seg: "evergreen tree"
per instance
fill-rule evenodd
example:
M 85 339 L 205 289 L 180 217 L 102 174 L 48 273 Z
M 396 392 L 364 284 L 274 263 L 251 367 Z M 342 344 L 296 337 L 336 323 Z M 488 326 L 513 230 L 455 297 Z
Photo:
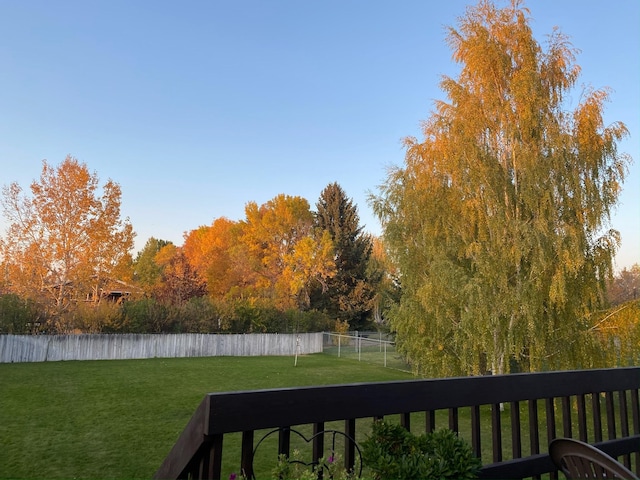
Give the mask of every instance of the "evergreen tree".
M 317 287 L 312 295 L 311 307 L 327 313 L 334 319 L 348 322 L 352 330 L 363 328 L 370 319 L 375 291 L 371 280 L 366 273 L 372 249 L 372 240 L 370 236 L 363 233 L 360 225 L 357 208 L 335 181 L 323 190 L 316 205 L 315 220 L 315 227 L 329 233 L 334 245 L 336 272 L 335 277 L 328 279 L 323 289 Z

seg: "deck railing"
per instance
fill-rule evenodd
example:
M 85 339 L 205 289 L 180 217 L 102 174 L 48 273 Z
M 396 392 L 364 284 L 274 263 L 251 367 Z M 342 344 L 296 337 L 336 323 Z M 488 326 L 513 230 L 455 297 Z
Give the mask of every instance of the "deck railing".
M 310 432 L 313 461 L 323 456 L 327 422 L 340 422 L 347 438 L 362 439 L 370 419 L 398 418 L 401 424 L 416 433 L 442 428 L 450 428 L 469 440 L 476 455 L 483 460 L 481 478 L 535 478 L 550 472 L 553 479 L 557 472 L 547 453 L 548 442 L 557 437 L 572 437 L 594 444 L 640 473 L 640 367 L 623 368 L 387 382 L 207 394 L 154 477 L 158 479 L 199 478 L 220 479 L 230 471 L 243 472 L 249 479 L 254 477 L 254 449 L 260 442 L 261 430 L 278 428 L 277 454 L 290 454 L 290 429 L 305 425 Z M 229 459 L 225 453 L 224 461 L 232 463 L 232 467 L 223 466 L 223 440 L 233 433 L 241 435 L 239 458 Z M 351 467 L 356 460 L 354 442 L 344 442 L 344 463 Z

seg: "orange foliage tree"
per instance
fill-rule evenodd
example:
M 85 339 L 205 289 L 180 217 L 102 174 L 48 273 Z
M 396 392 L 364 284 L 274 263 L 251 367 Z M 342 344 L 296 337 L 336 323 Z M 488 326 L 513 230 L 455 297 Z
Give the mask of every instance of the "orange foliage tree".
M 192 298 L 205 296 L 206 292 L 206 285 L 199 277 L 194 269 L 189 262 L 182 248 L 177 247 L 170 243 L 160 249 L 156 255 L 154 260 L 161 270 L 160 278 L 154 289 L 154 295 L 157 299 L 166 304 L 177 305 L 181 305 Z
M 9 225 L 8 233 L 0 244 L 4 273 L 8 279 L 5 283 L 10 291 L 26 298 L 36 298 L 47 302 L 54 314 L 63 312 L 75 301 L 88 300 L 98 303 L 102 297 L 102 289 L 118 269 L 130 261 L 129 252 L 133 246 L 134 232 L 128 219 L 120 219 L 121 190 L 118 184 L 109 179 L 100 189 L 98 175 L 89 171 L 88 166 L 68 155 L 58 167 L 52 167 L 44 160 L 40 180 L 30 184 L 31 196 L 27 196 L 16 182 L 3 188 L 2 205 Z
M 640 294 L 640 264 L 635 263 L 631 268 L 624 268 L 622 271 L 618 272 L 608 285 L 607 293 L 609 302 L 613 305 L 617 305 L 632 300 L 637 299 Z
M 241 224 L 222 217 L 217 219 L 209 226 L 202 226 L 186 234 L 183 249 L 186 257 L 201 279 L 206 282 L 208 291 L 211 297 L 216 298 L 232 297 L 252 283 L 255 273 L 250 269 L 245 246 L 240 241 L 242 230 Z

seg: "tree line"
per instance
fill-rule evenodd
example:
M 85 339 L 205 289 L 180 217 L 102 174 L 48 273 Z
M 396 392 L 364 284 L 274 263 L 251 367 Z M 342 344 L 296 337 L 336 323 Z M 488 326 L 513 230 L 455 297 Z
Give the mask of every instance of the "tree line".
M 604 123 L 604 107 L 609 98 L 609 89 L 584 87 L 572 106 L 581 71 L 570 39 L 557 28 L 549 35 L 544 49 L 532 35 L 529 11 L 521 0 L 511 0 L 503 9 L 488 0 L 481 0 L 447 30 L 447 42 L 460 69 L 456 77 L 444 76 L 440 85 L 445 95 L 423 124 L 423 139 L 407 138 L 404 164 L 390 169 L 385 181 L 369 200 L 384 229 L 380 239 L 362 232 L 356 207 L 336 182 L 323 189 L 313 211 L 305 198 L 281 194 L 262 205 L 246 203 L 244 220 L 219 219 L 185 234 L 183 246 L 152 237 L 134 259 L 130 254 L 134 233 L 128 219 L 120 219 L 120 188 L 110 180 L 99 190 L 97 177 L 71 156 L 56 169 L 45 162 L 40 180 L 32 182 L 30 197 L 15 183 L 4 188 L 2 203 L 11 227 L 1 244 L 0 317 L 5 329 L 27 324 L 53 331 L 301 331 L 305 329 L 362 329 L 380 323 L 396 334 L 398 350 L 416 371 L 429 376 L 460 375 L 630 364 L 640 362 L 640 303 L 637 298 L 638 265 L 615 274 L 612 262 L 622 239 L 610 223 L 631 158 L 617 146 L 629 134 L 623 122 Z
M 344 328 L 361 329 L 373 323 L 383 277 L 381 249 L 375 247 L 376 239 L 362 231 L 356 206 L 337 182 L 328 185 L 321 193 L 314 212 L 305 198 L 280 194 L 262 205 L 247 202 L 244 220 L 234 221 L 223 217 L 184 234 L 183 246 L 151 237 L 134 259 L 131 255 L 134 233 L 129 220 L 120 218 L 120 187 L 110 179 L 100 188 L 98 176 L 76 159 L 69 156 L 56 168 L 44 161 L 40 180 L 32 182 L 28 196 L 16 182 L 4 187 L 2 205 L 11 227 L 0 245 L 2 256 L 1 292 L 22 299 L 29 322 L 11 321 L 12 330 L 127 332 L 199 331 L 262 332 Z M 15 297 L 5 304 L 15 310 L 18 304 Z

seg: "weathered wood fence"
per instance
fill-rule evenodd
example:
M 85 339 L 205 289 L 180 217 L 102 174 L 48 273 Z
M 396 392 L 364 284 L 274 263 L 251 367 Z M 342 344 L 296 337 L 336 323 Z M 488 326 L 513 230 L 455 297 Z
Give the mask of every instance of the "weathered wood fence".
M 38 335 L 34 336 L 20 335 L 0 335 L 0 363 L 83 360 L 130 359 L 183 357 L 232 356 L 256 356 L 308 354 L 323 352 L 322 338 L 323 334 L 318 333 L 286 334 L 122 334 L 106 335 L 102 334 L 60 335 Z

